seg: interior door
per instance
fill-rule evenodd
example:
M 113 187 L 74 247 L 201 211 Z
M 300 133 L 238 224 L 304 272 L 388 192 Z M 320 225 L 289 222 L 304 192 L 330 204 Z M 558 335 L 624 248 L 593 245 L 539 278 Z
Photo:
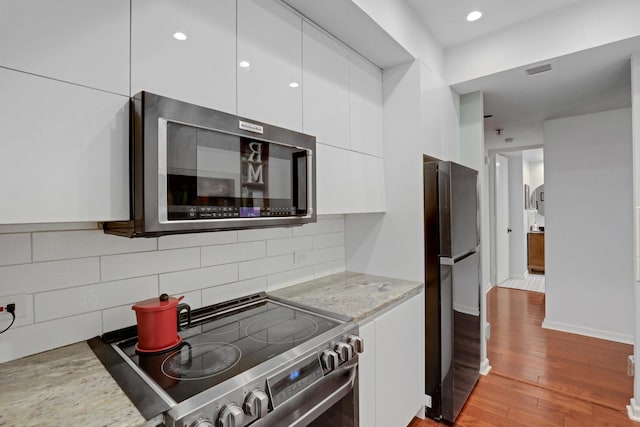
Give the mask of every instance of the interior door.
M 509 257 L 510 245 L 509 210 L 509 187 L 508 183 L 509 169 L 508 157 L 496 153 L 495 167 L 496 171 L 495 175 L 496 179 L 495 197 L 496 241 L 496 281 L 498 285 L 509 278 L 509 269 L 510 261 Z

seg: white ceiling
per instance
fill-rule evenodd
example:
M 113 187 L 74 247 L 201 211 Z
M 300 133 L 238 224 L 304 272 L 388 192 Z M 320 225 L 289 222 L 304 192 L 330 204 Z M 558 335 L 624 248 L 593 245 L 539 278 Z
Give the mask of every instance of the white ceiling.
M 543 120 L 586 114 L 631 106 L 631 89 L 629 57 L 640 50 L 640 38 L 634 38 L 538 63 L 529 65 L 454 85 L 453 89 L 460 94 L 484 91 L 484 112 L 494 116 L 485 120 L 485 129 L 492 132 L 496 129 L 504 129 L 504 136 L 510 137 L 510 129 L 537 126 L 540 130 Z M 432 35 L 440 41 L 445 48 L 477 39 L 494 32 L 513 27 L 527 20 L 536 19 L 563 8 L 579 8 L 586 0 L 459 0 L 453 1 L 431 0 L 406 0 L 409 5 L 414 8 Z M 550 61 L 553 71 L 531 76 L 526 75 L 525 69 Z M 466 15 L 473 9 L 481 10 L 484 14 L 481 20 L 472 23 L 466 22 Z
M 453 89 L 461 95 L 481 90 L 484 94 L 484 114 L 494 116 L 485 120 L 485 128 L 492 130 L 503 128 L 506 135 L 509 128 L 540 124 L 543 120 L 586 114 L 631 106 L 630 55 L 640 50 L 640 36 L 611 44 L 579 52 L 551 60 L 552 71 L 530 76 L 525 71 L 529 66 L 514 69 L 455 85 Z
M 586 0 L 447 0 L 405 0 L 413 8 L 435 38 L 446 48 L 461 43 L 467 42 L 495 31 L 509 27 L 530 19 Z M 475 22 L 467 22 L 466 17 L 469 12 L 474 10 L 479 10 L 483 12 L 483 17 Z

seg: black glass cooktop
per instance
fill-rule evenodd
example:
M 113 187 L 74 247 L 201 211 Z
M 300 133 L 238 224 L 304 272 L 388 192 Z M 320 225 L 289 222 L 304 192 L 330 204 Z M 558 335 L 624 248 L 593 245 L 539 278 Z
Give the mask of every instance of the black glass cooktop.
M 183 339 L 181 345 L 176 349 L 159 354 L 137 354 L 135 350 L 136 340 L 130 340 L 118 346 L 178 403 L 220 383 L 337 326 L 339 322 L 270 301 L 262 301 L 218 315 L 199 325 L 179 332 Z

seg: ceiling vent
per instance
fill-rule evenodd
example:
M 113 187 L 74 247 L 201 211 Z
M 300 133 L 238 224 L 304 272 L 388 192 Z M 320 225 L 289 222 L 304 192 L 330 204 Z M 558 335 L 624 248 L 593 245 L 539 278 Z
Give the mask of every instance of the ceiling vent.
M 527 69 L 526 72 L 529 75 L 534 75 L 550 71 L 552 70 L 552 66 L 551 63 L 550 63 L 538 66 Z

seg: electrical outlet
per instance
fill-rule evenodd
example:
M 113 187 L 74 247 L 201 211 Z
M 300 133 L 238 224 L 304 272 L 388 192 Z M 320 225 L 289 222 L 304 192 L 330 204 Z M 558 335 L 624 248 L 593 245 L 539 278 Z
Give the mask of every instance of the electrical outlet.
M 296 250 L 294 253 L 294 263 L 297 264 L 303 263 L 307 263 L 310 252 L 309 250 Z
M 635 359 L 633 355 L 629 355 L 627 361 L 627 375 L 630 376 L 634 376 L 635 374 Z
M 11 303 L 15 304 L 15 312 L 16 318 L 21 318 L 27 315 L 27 294 L 16 294 L 12 295 L 0 296 L 0 306 L 5 307 Z
M 425 406 L 428 408 L 432 408 L 432 397 L 430 395 L 426 395 L 425 393 Z
M 491 335 L 491 325 L 488 321 L 485 325 L 485 340 L 489 340 Z

